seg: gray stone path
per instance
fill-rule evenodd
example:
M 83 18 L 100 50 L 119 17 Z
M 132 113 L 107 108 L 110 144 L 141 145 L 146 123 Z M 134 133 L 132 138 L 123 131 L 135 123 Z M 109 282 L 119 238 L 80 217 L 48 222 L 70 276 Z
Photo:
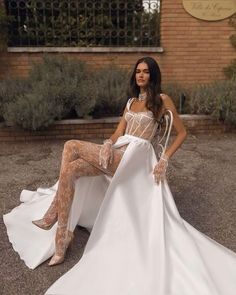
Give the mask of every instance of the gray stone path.
M 175 154 L 171 160 L 168 171 L 169 184 L 181 216 L 196 228 L 230 249 L 236 252 L 236 134 L 225 134 L 221 135 L 202 135 L 197 137 L 189 135 L 179 151 Z M 49 141 L 45 142 L 17 143 L 0 144 L 0 209 L 2 214 L 6 213 L 19 204 L 19 197 L 21 190 L 25 188 L 33 190 L 40 186 L 45 187 L 50 186 L 56 182 L 60 163 L 60 157 L 63 147 L 63 141 Z M 75 232 L 76 236 L 71 248 L 69 249 L 64 263 L 50 269 L 46 262 L 34 270 L 29 270 L 14 251 L 7 237 L 5 228 L 1 218 L 0 261 L 0 295 L 42 295 L 53 282 L 79 261 L 89 235 L 87 231 L 82 228 L 77 228 Z

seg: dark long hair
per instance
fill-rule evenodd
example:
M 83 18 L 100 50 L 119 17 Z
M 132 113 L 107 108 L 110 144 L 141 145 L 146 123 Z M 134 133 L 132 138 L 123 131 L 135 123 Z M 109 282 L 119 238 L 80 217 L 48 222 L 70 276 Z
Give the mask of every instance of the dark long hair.
M 150 77 L 149 83 L 147 89 L 147 98 L 146 105 L 147 109 L 151 110 L 156 118 L 158 118 L 157 117 L 162 105 L 162 100 L 160 96 L 161 90 L 161 74 L 160 69 L 157 62 L 152 58 L 150 57 L 143 57 L 138 60 L 135 65 L 134 68 L 133 72 L 130 79 L 130 84 L 129 95 L 132 97 L 138 97 L 138 96 L 140 92 L 140 87 L 137 85 L 135 75 L 136 77 L 136 69 L 138 65 L 139 64 L 143 62 L 147 64 L 149 69 Z

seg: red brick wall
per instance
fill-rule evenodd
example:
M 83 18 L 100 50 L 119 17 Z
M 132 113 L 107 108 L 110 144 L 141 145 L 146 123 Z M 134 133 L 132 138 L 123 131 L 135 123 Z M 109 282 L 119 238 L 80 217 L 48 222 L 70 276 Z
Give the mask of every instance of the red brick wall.
M 210 22 L 196 19 L 187 13 L 184 9 L 182 4 L 182 0 L 162 0 L 162 28 L 161 32 L 162 36 L 162 45 L 165 51 L 161 57 L 163 71 L 165 81 L 173 80 L 190 83 L 201 82 L 206 82 L 223 78 L 222 68 L 228 65 L 233 58 L 236 58 L 236 51 L 229 41 L 229 36 L 234 32 L 233 28 L 229 25 L 229 19 Z
M 86 61 L 88 65 L 94 68 L 113 62 L 124 67 L 131 68 L 137 59 L 142 56 L 149 55 L 154 57 L 159 61 L 163 75 L 163 82 L 171 82 L 176 81 L 185 84 L 193 84 L 199 82 L 206 82 L 224 78 L 222 68 L 228 65 L 233 58 L 236 58 L 236 52 L 229 40 L 229 36 L 233 33 L 233 29 L 228 23 L 228 19 L 212 22 L 205 21 L 194 18 L 185 11 L 182 4 L 182 0 L 162 0 L 161 40 L 164 53 L 152 53 L 148 52 L 142 53 L 66 53 L 72 58 L 78 58 Z M 32 62 L 40 62 L 42 53 L 0 53 L 0 78 L 4 78 L 8 75 L 13 76 L 27 76 L 28 71 L 31 66 Z
M 31 67 L 32 63 L 39 63 L 42 59 L 43 53 L 0 53 L 0 79 L 7 75 L 12 76 L 19 76 L 24 77 L 28 75 L 28 71 Z M 135 63 L 137 59 L 144 56 L 144 54 L 130 53 L 63 53 L 63 55 L 67 56 L 71 59 L 79 59 L 85 61 L 89 67 L 94 68 L 98 68 L 105 65 L 112 63 L 119 65 L 125 68 L 130 69 Z M 62 53 L 49 53 L 53 55 Z

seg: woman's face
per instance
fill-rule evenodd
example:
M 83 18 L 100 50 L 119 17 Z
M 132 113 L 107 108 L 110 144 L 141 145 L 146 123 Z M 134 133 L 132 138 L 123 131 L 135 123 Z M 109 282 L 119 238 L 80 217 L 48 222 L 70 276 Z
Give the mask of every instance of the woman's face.
M 142 63 L 139 63 L 136 69 L 136 73 L 135 77 L 136 79 L 136 83 L 139 87 L 146 88 L 148 84 L 150 79 L 150 75 L 148 65 L 144 62 L 140 62 Z

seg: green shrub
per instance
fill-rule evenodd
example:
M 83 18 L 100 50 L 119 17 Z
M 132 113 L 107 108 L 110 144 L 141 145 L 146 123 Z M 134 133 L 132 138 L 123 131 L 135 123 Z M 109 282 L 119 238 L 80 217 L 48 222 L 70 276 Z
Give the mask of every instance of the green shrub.
M 232 79 L 236 78 L 236 59 L 233 59 L 229 65 L 227 67 L 223 68 L 223 71 L 226 77 L 230 79 Z M 236 49 L 236 12 L 229 20 L 229 24 L 234 28 L 234 32 L 230 37 L 230 42 L 235 49 Z
M 26 93 L 19 95 L 16 101 L 7 103 L 5 110 L 5 115 L 6 121 L 15 124 L 13 125 L 18 125 L 26 129 L 37 130 L 52 124 L 55 119 L 55 117 L 59 117 L 62 112 L 62 105 L 56 103 L 55 99 L 53 98 L 48 101 L 45 100 L 46 89 L 44 93 L 43 88 L 41 94 L 39 91 L 30 93 Z
M 163 93 L 164 93 L 171 97 L 174 103 L 176 108 L 179 113 L 189 113 L 189 111 L 190 111 L 188 102 L 189 92 L 187 88 L 176 82 L 169 82 L 171 83 L 164 84 L 162 88 L 163 88 Z M 182 110 L 180 107 L 180 102 L 181 96 L 184 96 L 186 101 L 182 102 Z
M 232 79 L 236 78 L 236 59 L 233 59 L 230 64 L 230 65 L 224 68 L 223 69 L 225 75 L 228 79 Z
M 111 65 L 98 70 L 94 75 L 94 90 L 96 94 L 96 104 L 94 109 L 92 113 L 93 117 L 108 116 L 116 116 L 121 115 L 126 103 L 127 99 L 127 83 L 129 74 L 126 70 L 114 65 Z
M 82 88 L 89 75 L 86 70 L 83 62 L 74 60 L 70 61 L 63 57 L 51 57 L 46 55 L 43 59 L 43 63 L 38 64 L 33 67 L 29 74 L 29 77 L 23 81 L 5 81 L 2 88 L 0 84 L 0 86 L 3 97 L 7 97 L 3 103 L 3 116 L 5 120 L 12 124 L 19 125 L 23 127 L 23 128 L 36 130 L 46 127 L 57 119 L 67 118 L 72 111 L 76 102 L 78 102 L 80 95 L 79 89 Z M 4 96 L 4 90 L 7 86 L 9 92 Z M 22 91 L 18 92 L 18 86 L 22 88 Z M 86 109 L 87 113 L 92 109 Z M 28 85 L 24 89 L 23 85 Z M 15 87 L 8 87 L 12 85 Z
M 88 72 L 83 62 L 74 60 L 72 61 L 60 56 L 51 57 L 47 55 L 43 58 L 43 63 L 37 64 L 32 68 L 27 79 L 7 79 L 0 82 L 0 121 L 3 117 L 8 123 L 21 126 L 26 129 L 30 129 L 35 130 L 45 128 L 51 124 L 56 120 L 70 117 L 71 113 L 76 113 L 78 117 L 86 117 L 90 115 L 94 117 L 109 116 L 116 116 L 121 115 L 126 103 L 128 97 L 127 92 L 127 82 L 129 75 L 127 71 L 114 65 L 100 69 L 93 73 Z M 217 81 L 213 83 L 198 85 L 189 90 L 176 83 L 169 83 L 163 87 L 163 92 L 171 96 L 177 108 L 179 107 L 179 98 L 182 93 L 186 96 L 186 101 L 182 113 L 208 114 L 231 123 L 236 124 L 236 81 L 233 79 L 222 81 Z
M 46 55 L 43 60 L 43 64 L 35 65 L 30 75 L 31 84 L 35 86 L 35 82 L 43 84 L 42 87 L 47 87 L 47 100 L 53 98 L 58 105 L 59 103 L 62 107 L 61 110 L 61 114 L 57 114 L 56 118 L 59 119 L 67 117 L 70 113 L 74 106 L 74 100 L 76 100 L 78 95 L 78 90 L 83 83 L 87 79 L 88 75 L 86 68 L 85 63 L 79 60 L 70 60 L 62 56 L 50 56 Z M 40 86 L 39 89 L 40 92 Z
M 191 110 L 191 113 L 200 114 L 209 114 L 215 117 L 228 123 L 236 124 L 236 82 L 234 79 L 218 81 L 208 84 L 204 84 L 196 86 L 191 90 L 189 101 L 190 106 Z
M 10 23 L 14 20 L 14 17 L 12 16 L 8 16 L 6 13 L 5 8 L 3 3 L 0 3 L 0 51 L 2 51 L 7 49 L 8 35 L 8 27 Z
M 9 78 L 6 79 L 0 82 L 0 118 L 2 119 L 4 116 L 4 107 L 8 102 L 12 102 L 16 101 L 17 97 L 22 93 L 29 91 L 30 87 L 28 81 L 24 79 L 17 79 L 13 80 Z
M 89 115 L 94 109 L 96 102 L 97 89 L 94 86 L 94 82 L 92 78 L 88 78 L 83 80 L 83 84 L 82 82 L 77 90 L 78 94 L 76 96 L 75 94 L 74 104 L 75 110 L 78 117 L 85 117 L 83 118 L 89 117 Z
M 236 12 L 229 20 L 229 24 L 234 28 L 234 32 L 230 37 L 230 41 L 232 45 L 236 48 Z
M 42 63 L 34 64 L 27 78 L 23 80 L 5 80 L 0 83 L 0 117 L 2 116 L 8 124 L 17 125 L 21 126 L 26 129 L 38 130 L 46 127 L 53 123 L 53 121 L 70 117 L 73 112 L 79 117 L 85 117 L 92 115 L 95 117 L 103 116 L 120 115 L 126 102 L 127 98 L 126 92 L 128 73 L 124 70 L 114 66 L 109 67 L 97 70 L 95 73 L 88 72 L 83 62 L 75 60 L 71 61 L 61 56 L 53 56 L 45 55 Z

